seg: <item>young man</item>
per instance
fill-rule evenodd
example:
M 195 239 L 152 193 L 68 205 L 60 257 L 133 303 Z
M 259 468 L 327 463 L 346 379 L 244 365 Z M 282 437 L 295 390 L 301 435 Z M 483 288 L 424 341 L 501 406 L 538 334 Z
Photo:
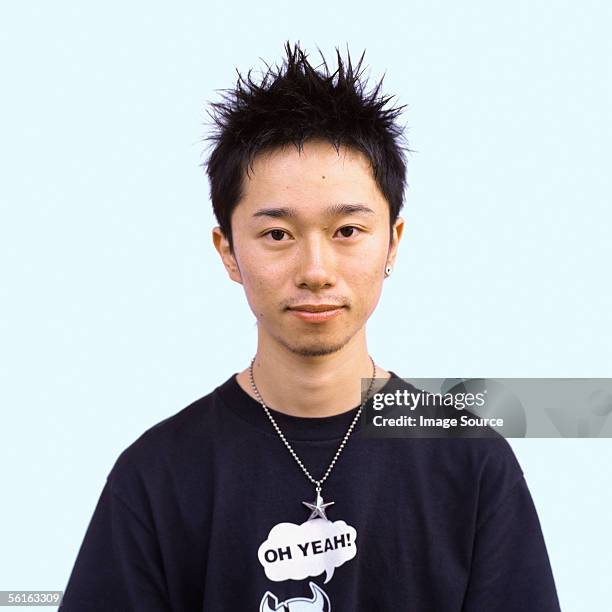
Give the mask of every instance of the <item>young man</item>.
M 213 231 L 213 242 L 231 279 L 243 286 L 259 329 L 254 362 L 202 398 L 147 431 L 121 454 L 108 476 L 72 572 L 61 609 L 71 611 L 342 612 L 558 612 L 559 604 L 539 521 L 519 464 L 502 437 L 462 439 L 374 439 L 363 436 L 356 424 L 362 410 L 361 379 L 381 379 L 382 389 L 411 387 L 372 360 L 367 350 L 365 326 L 379 299 L 384 281 L 392 272 L 405 222 L 399 217 L 405 183 L 405 149 L 396 119 L 401 109 L 386 108 L 389 98 L 365 92 L 360 67 L 338 58 L 338 71 L 314 68 L 299 47 L 287 44 L 284 65 L 270 69 L 259 83 L 239 77 L 236 87 L 214 106 L 214 148 L 208 163 L 212 202 L 219 225 Z

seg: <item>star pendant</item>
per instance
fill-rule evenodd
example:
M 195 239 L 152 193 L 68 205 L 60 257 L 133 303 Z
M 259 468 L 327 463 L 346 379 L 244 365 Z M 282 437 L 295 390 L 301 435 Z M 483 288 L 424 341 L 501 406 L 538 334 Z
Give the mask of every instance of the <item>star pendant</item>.
M 324 503 L 323 499 L 319 492 L 317 492 L 315 503 L 311 503 L 303 501 L 302 503 L 306 506 L 312 511 L 310 516 L 308 520 L 315 518 L 322 518 L 328 520 L 325 513 L 325 508 L 334 504 L 336 502 L 330 502 Z

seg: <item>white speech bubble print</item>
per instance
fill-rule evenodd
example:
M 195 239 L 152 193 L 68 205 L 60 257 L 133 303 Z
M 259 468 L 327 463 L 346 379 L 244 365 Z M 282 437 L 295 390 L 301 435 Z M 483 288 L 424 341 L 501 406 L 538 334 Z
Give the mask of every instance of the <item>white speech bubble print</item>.
M 356 556 L 356 530 L 341 520 L 332 522 L 322 518 L 314 518 L 299 525 L 292 523 L 279 523 L 272 528 L 267 538 L 258 548 L 258 559 L 264 568 L 267 578 L 272 581 L 283 581 L 288 579 L 302 580 L 308 577 L 315 577 L 326 571 L 325 585 L 332 578 L 335 569 Z

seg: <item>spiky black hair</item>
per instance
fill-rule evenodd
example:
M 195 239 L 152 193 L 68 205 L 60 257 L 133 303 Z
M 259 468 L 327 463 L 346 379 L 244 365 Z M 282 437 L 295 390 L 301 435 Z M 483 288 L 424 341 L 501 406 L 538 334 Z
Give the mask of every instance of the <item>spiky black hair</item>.
M 337 68 L 332 74 L 321 52 L 323 70 L 313 67 L 298 42 L 292 47 L 288 40 L 285 44 L 286 57 L 281 66 L 273 68 L 266 64 L 267 70 L 258 84 L 251 77 L 252 68 L 244 78 L 237 69 L 238 78 L 235 88 L 222 90 L 222 101 L 211 103 L 208 112 L 213 121 L 211 134 L 204 139 L 212 143 L 213 149 L 205 165 L 210 183 L 210 193 L 215 216 L 233 252 L 231 214 L 241 199 L 245 173 L 249 172 L 258 153 L 291 144 L 302 150 L 304 142 L 312 138 L 321 138 L 331 143 L 338 151 L 341 145 L 361 151 L 369 159 L 377 184 L 389 205 L 391 226 L 395 221 L 402 207 L 406 182 L 406 152 L 410 152 L 404 136 L 404 128 L 397 124 L 396 119 L 406 105 L 388 108 L 388 103 L 394 96 L 379 95 L 384 76 L 370 92 L 364 91 L 368 80 L 362 78 L 364 51 L 355 67 L 349 54 L 345 63 L 336 47 Z

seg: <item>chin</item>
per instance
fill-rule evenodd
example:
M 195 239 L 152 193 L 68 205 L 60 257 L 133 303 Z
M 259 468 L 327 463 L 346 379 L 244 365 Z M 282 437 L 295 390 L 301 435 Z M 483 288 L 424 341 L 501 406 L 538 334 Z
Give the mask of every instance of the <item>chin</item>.
M 315 357 L 327 355 L 332 354 L 338 351 L 343 347 L 339 346 L 326 345 L 310 346 L 302 346 L 296 347 L 287 345 L 287 348 L 292 352 L 303 357 Z
M 282 344 L 293 353 L 301 356 L 308 357 L 322 356 L 335 353 L 341 350 L 350 340 L 352 335 L 343 339 L 335 340 L 327 339 L 329 340 L 320 339 L 300 342 L 290 341 L 282 341 Z

